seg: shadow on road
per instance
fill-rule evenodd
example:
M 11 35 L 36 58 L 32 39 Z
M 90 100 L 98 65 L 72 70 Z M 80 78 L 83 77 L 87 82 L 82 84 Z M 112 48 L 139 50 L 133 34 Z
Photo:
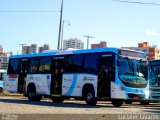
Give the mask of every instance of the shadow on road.
M 27 99 L 21 98 L 16 99 L 14 98 L 15 99 L 7 98 L 0 98 L 0 102 L 8 103 L 23 104 L 38 106 L 42 106 L 55 107 L 74 108 L 117 108 L 115 107 L 110 103 L 112 102 L 101 101 L 100 100 L 96 106 L 92 106 L 88 105 L 83 101 L 75 100 L 66 100 L 62 103 L 55 103 L 50 101 L 52 100 L 46 99 L 48 100 L 43 100 L 39 102 L 33 101 L 28 101 Z M 160 115 L 160 103 L 151 103 L 148 105 L 141 105 L 137 102 L 138 103 L 129 104 L 129 105 L 124 103 L 120 108 L 121 109 L 133 108 L 137 108 L 144 112 L 159 113 Z
M 100 108 L 105 107 L 110 108 L 114 108 L 112 105 L 112 104 L 106 106 L 97 104 L 96 106 L 93 106 L 85 104 L 83 101 L 79 101 L 67 100 L 62 103 L 56 103 L 49 101 L 51 100 L 46 101 L 48 100 L 44 101 L 45 100 L 41 101 L 36 102 L 38 101 L 29 101 L 25 99 L 9 99 L 5 98 L 1 99 L 0 97 L 0 102 L 8 103 L 23 104 L 35 105 L 40 106 L 47 106 L 51 107 L 51 106 L 55 107 L 59 107 L 74 108 Z

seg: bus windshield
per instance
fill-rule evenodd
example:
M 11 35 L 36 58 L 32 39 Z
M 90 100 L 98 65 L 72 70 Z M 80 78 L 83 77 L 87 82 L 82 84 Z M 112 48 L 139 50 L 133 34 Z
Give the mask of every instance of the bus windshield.
M 151 67 L 150 72 L 150 86 L 153 87 L 160 87 L 160 66 L 153 66 L 155 67 Z
M 146 61 L 131 59 L 130 59 L 127 57 L 119 57 L 119 70 L 118 68 L 119 78 L 123 81 L 128 83 L 141 84 L 146 84 L 148 79 L 148 65 Z

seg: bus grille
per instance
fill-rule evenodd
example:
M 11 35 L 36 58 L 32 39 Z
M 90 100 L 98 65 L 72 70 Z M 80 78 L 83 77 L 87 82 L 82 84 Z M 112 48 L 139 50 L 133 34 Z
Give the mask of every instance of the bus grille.
M 134 98 L 139 97 L 137 98 L 141 99 L 145 98 L 144 94 L 138 94 L 128 93 L 128 97 L 133 99 Z

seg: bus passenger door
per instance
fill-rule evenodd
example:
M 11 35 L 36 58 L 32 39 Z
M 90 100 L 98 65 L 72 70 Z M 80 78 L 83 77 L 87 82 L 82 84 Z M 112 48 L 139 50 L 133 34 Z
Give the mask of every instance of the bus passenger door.
M 28 69 L 28 64 L 29 66 L 28 61 L 27 59 L 22 59 L 20 62 L 19 72 L 18 83 L 18 92 L 21 93 L 25 93 L 26 81 L 26 77 Z
M 103 55 L 100 57 L 99 65 L 99 69 L 98 82 L 98 96 L 103 97 L 110 97 L 111 85 L 111 80 L 112 80 L 114 75 L 112 74 L 114 74 L 113 69 L 114 64 L 112 63 L 114 63 L 113 54 L 103 54 L 105 55 L 101 54 Z
M 61 95 L 62 93 L 62 79 L 64 67 L 65 64 L 64 57 L 54 57 L 53 60 L 52 64 L 53 68 L 52 66 L 53 70 L 52 68 L 52 73 L 51 88 L 51 94 L 56 94 Z

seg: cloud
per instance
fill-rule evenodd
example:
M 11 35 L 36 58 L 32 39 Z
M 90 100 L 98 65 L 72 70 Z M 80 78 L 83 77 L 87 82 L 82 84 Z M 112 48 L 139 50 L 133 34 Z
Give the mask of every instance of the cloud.
M 146 31 L 145 29 L 145 34 L 155 36 L 160 36 L 160 33 L 154 30 L 148 29 Z

